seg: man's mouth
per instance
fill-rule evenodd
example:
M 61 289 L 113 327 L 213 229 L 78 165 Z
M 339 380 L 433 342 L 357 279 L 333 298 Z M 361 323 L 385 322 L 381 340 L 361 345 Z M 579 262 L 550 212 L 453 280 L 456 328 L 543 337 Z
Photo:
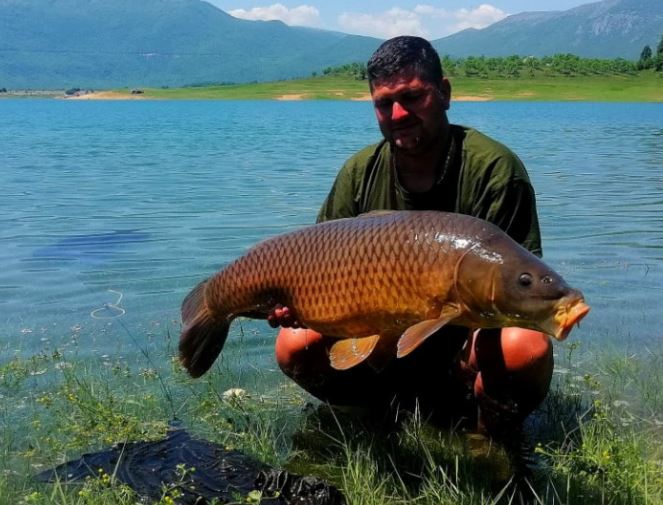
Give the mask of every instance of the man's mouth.
M 418 127 L 418 123 L 408 123 L 404 124 L 401 124 L 393 127 L 392 130 L 395 133 L 407 133 L 414 130 L 414 129 Z
M 409 124 L 396 127 L 392 129 L 392 138 L 396 145 L 401 148 L 413 148 L 418 146 L 420 142 L 420 134 L 417 124 Z

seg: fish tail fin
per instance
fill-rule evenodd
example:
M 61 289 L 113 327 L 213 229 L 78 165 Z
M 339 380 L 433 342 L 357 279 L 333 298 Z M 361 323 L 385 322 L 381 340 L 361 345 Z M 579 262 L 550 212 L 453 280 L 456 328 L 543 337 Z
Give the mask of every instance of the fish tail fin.
M 230 323 L 224 319 L 215 318 L 205 302 L 205 289 L 208 281 L 204 281 L 199 284 L 187 295 L 182 304 L 181 311 L 183 327 L 179 343 L 179 353 L 180 361 L 192 377 L 196 378 L 201 376 L 210 369 L 222 349 L 228 334 Z

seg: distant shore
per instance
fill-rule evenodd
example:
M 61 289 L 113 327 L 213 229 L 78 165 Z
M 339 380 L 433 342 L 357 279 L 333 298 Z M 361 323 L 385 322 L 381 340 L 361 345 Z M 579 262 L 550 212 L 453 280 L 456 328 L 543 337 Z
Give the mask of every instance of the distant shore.
M 133 94 L 128 91 L 94 91 L 86 93 L 70 96 L 61 97 L 68 100 L 139 100 L 150 99 L 143 94 Z
M 66 97 L 67 100 L 148 100 L 155 98 L 145 94 L 132 94 L 127 92 L 117 91 L 100 91 L 96 92 L 92 92 L 76 96 Z M 273 97 L 273 99 L 281 101 L 300 101 L 310 99 L 309 95 L 301 94 L 285 94 Z M 484 96 L 460 95 L 462 96 L 454 96 L 454 101 L 488 101 L 492 98 Z M 366 93 L 364 96 L 350 98 L 351 100 L 358 101 L 371 101 L 370 93 Z
M 574 101 L 639 102 L 663 102 L 663 75 L 652 72 L 633 75 L 584 75 L 563 77 L 553 76 L 525 78 L 487 78 L 451 76 L 453 101 L 475 102 L 482 101 Z M 68 100 L 272 100 L 289 101 L 312 100 L 341 100 L 370 101 L 367 82 L 341 76 L 319 76 L 305 79 L 242 84 L 207 85 L 172 88 L 143 88 L 103 90 L 85 90 L 67 95 L 62 91 L 10 91 L 0 94 L 0 98 L 62 98 Z

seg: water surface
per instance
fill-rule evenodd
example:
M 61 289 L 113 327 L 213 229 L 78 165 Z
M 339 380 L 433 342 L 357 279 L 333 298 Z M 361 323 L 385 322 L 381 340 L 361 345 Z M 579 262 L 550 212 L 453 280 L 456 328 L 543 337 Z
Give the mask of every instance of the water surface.
M 380 138 L 370 105 L 362 102 L 146 101 L 109 102 L 44 100 L 4 101 L 0 101 L 0 266 L 0 360 L 45 349 L 74 347 L 81 356 L 131 356 L 148 347 L 164 348 L 163 335 L 179 333 L 179 304 L 191 287 L 262 238 L 311 223 L 342 162 L 356 150 Z M 663 251 L 663 104 L 551 103 L 497 103 L 455 103 L 449 113 L 453 122 L 472 125 L 510 146 L 525 162 L 536 190 L 546 261 L 584 292 L 594 310 L 570 338 L 600 347 L 609 343 L 622 350 L 662 341 Z M 243 324 L 243 339 L 258 364 L 271 360 L 274 331 L 262 323 Z M 232 342 L 240 331 L 235 325 Z

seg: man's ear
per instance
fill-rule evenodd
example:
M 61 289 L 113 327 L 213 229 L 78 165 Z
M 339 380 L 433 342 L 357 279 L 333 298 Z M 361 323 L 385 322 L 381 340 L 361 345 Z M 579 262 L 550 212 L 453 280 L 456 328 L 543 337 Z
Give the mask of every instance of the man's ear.
M 449 110 L 450 106 L 451 98 L 451 84 L 447 77 L 443 77 L 440 88 L 441 90 L 443 104 L 444 110 Z

